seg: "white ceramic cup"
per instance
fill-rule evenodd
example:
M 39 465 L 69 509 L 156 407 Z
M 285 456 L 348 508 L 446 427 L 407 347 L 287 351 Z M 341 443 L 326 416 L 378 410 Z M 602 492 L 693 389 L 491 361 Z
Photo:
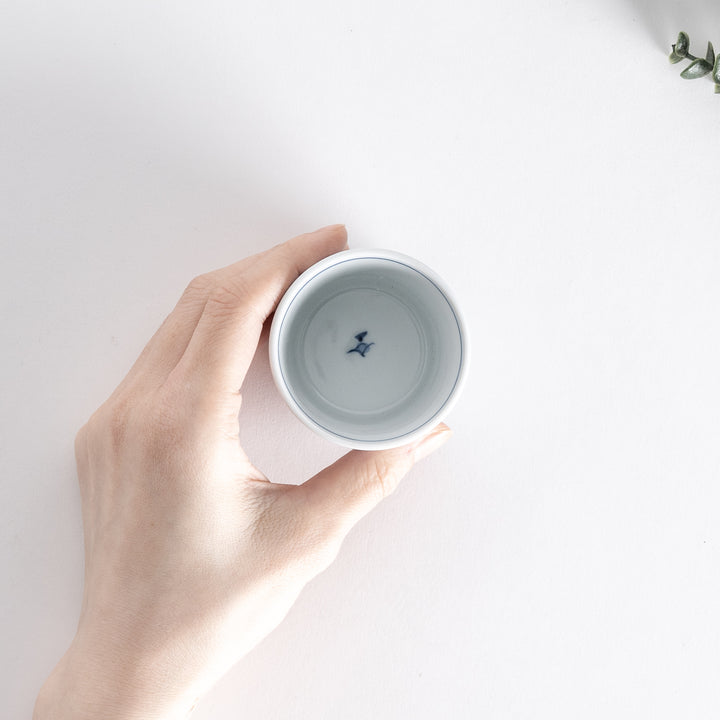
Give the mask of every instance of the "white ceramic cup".
M 446 416 L 458 397 L 467 373 L 469 357 L 468 335 L 462 315 L 446 284 L 429 268 L 411 257 L 388 250 L 349 250 L 332 255 L 309 268 L 290 287 L 276 309 L 271 329 L 269 348 L 271 369 L 278 389 L 296 416 L 319 434 L 343 446 L 359 449 L 384 449 L 403 445 L 424 436 Z

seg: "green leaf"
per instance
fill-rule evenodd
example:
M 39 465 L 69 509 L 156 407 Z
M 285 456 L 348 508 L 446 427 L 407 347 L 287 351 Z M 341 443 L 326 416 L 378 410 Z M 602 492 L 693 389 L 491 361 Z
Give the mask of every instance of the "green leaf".
M 716 94 L 720 94 L 720 83 L 716 83 L 715 86 L 715 92 Z
M 720 83 L 720 55 L 716 59 L 713 71 L 713 79 L 716 83 Z
M 706 60 L 710 65 L 714 65 L 715 61 L 715 54 L 712 43 L 708 41 L 708 46 L 706 56 Z
M 669 59 L 670 63 L 675 64 L 684 59 L 680 56 L 676 54 L 675 49 L 675 44 L 671 47 L 673 48 L 671 54 L 670 52 Z
M 699 58 L 691 63 L 681 74 L 681 77 L 685 79 L 698 79 L 708 74 L 713 70 L 713 66 L 709 64 L 706 60 Z
M 681 57 L 686 57 L 689 51 L 690 46 L 690 42 L 689 37 L 686 32 L 681 31 L 678 36 L 674 52 Z

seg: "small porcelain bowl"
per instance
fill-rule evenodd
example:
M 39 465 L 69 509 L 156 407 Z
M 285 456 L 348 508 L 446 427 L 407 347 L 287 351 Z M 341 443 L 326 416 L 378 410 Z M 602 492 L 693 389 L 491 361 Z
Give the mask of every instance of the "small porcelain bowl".
M 276 385 L 295 415 L 317 433 L 343 446 L 359 449 L 384 449 L 403 445 L 424 436 L 447 415 L 460 393 L 468 369 L 469 353 L 467 330 L 458 307 L 446 285 L 432 270 L 411 257 L 387 250 L 349 250 L 332 255 L 311 267 L 292 284 L 278 305 L 272 324 L 269 347 L 271 368 Z

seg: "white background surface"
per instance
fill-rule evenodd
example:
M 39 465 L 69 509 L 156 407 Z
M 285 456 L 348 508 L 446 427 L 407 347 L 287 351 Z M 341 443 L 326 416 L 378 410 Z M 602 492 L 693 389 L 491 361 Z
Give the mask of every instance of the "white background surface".
M 82 534 L 72 448 L 74 433 L 118 383 L 191 277 L 323 224 L 346 222 L 352 247 L 384 246 L 416 256 L 444 276 L 463 302 L 474 340 L 474 362 L 465 394 L 450 418 L 456 436 L 351 533 L 336 563 L 307 587 L 285 622 L 207 697 L 194 715 L 199 719 L 594 718 L 717 718 L 720 714 L 720 391 L 718 187 L 720 99 L 709 80 L 683 81 L 665 57 L 679 29 L 688 30 L 696 55 L 710 38 L 720 47 L 720 9 L 716 3 L 625 0 L 468 2 L 49 2 L 6 0 L 0 10 L 0 209 L 2 334 L 0 684 L 3 718 L 29 718 L 36 691 L 73 636 L 81 596 Z M 275 479 L 299 481 L 343 452 L 304 430 L 279 400 L 261 352 L 246 389 L 243 438 L 260 467 Z

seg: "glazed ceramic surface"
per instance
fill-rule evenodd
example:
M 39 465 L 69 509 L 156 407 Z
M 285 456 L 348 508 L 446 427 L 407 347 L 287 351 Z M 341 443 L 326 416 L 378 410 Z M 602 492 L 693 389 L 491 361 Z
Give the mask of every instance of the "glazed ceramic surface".
M 430 269 L 410 257 L 387 250 L 349 250 L 330 257 L 310 268 L 292 285 L 277 308 L 270 335 L 270 362 L 277 386 L 296 415 L 313 429 L 338 443 L 354 448 L 378 448 L 402 445 L 426 433 L 446 415 L 459 394 L 468 364 L 468 339 L 461 313 L 441 279 Z

